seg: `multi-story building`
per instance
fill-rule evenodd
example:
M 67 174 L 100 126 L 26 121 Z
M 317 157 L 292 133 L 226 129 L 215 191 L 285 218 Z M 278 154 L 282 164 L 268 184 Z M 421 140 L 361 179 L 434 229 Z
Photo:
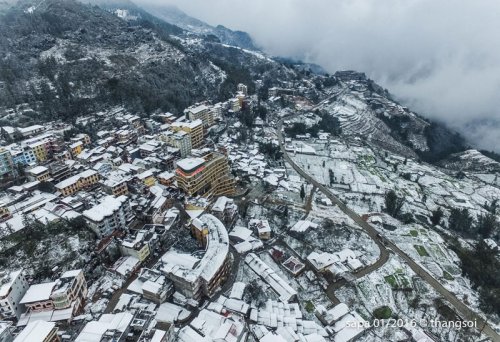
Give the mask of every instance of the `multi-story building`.
M 192 147 L 191 144 L 191 137 L 187 132 L 183 131 L 171 132 L 173 131 L 168 131 L 162 134 L 160 139 L 167 143 L 169 145 L 179 149 L 180 155 L 183 158 L 187 157 L 191 152 Z
M 81 270 L 73 270 L 64 272 L 56 282 L 56 286 L 54 287 L 50 297 L 53 301 L 54 309 L 64 309 L 74 305 L 74 312 L 79 311 L 83 306 L 85 298 L 87 294 L 87 286 L 83 271 Z
M 48 166 L 50 175 L 53 180 L 53 182 L 57 183 L 69 177 L 71 173 L 71 169 L 70 168 L 67 164 L 60 162 L 53 162 Z
M 203 127 L 207 128 L 213 125 L 214 123 L 214 118 L 213 113 L 208 106 L 207 106 L 203 104 L 201 105 L 195 106 L 187 108 L 184 112 L 186 113 L 189 119 L 189 120 L 193 121 L 197 120 L 201 120 L 203 124 Z
M 35 180 L 42 182 L 47 181 L 51 178 L 48 167 L 43 166 L 37 166 L 27 171 L 28 175 L 30 179 Z
M 75 157 L 79 155 L 82 151 L 83 149 L 83 142 L 81 141 L 77 141 L 69 145 L 69 149 L 72 156 Z
M 184 295 L 195 299 L 199 299 L 204 295 L 210 297 L 214 295 L 216 291 L 227 278 L 230 268 L 229 240 L 227 230 L 221 221 L 211 214 L 205 214 L 199 217 L 200 225 L 204 233 L 203 237 L 206 241 L 205 248 L 205 253 L 201 260 L 188 254 L 181 254 L 171 250 L 162 256 L 159 268 L 174 284 L 175 289 Z
M 147 170 L 141 173 L 136 176 L 145 186 L 150 187 L 156 184 L 156 179 L 154 176 L 153 172 L 151 170 Z
M 128 288 L 131 291 L 140 294 L 145 298 L 159 304 L 163 302 L 174 293 L 174 288 L 172 282 L 160 271 L 147 268 L 142 268 L 137 278 L 132 282 Z
M 16 172 L 14 166 L 13 160 L 10 151 L 9 151 L 2 147 L 0 147 L 0 177 L 7 176 L 14 176 Z
M 39 284 L 31 285 L 26 292 L 22 298 L 20 304 L 24 305 L 26 309 L 26 313 L 38 312 L 45 311 L 50 311 L 54 309 L 54 303 L 50 297 L 53 290 L 57 283 L 58 282 L 53 282 L 43 283 Z
M 235 222 L 237 218 L 238 214 L 238 208 L 233 199 L 231 199 L 225 196 L 220 196 L 216 201 L 212 207 L 212 213 L 228 227 L 231 227 Z
M 17 270 L 4 275 L 1 281 L 0 294 L 0 316 L 4 319 L 18 319 L 23 311 L 23 308 L 20 302 L 29 287 L 23 270 Z
M 29 322 L 19 335 L 18 334 L 13 342 L 29 342 L 33 341 L 48 342 L 59 342 L 58 329 L 55 322 L 47 322 L 40 320 L 34 320 L 33 322 Z
M 196 196 L 200 195 L 205 197 L 227 195 L 233 194 L 235 190 L 235 179 L 231 176 L 226 156 L 213 152 L 206 155 L 202 158 L 188 158 L 182 159 L 177 162 L 176 177 L 178 187 L 190 196 Z
M 123 256 L 132 256 L 138 259 L 142 262 L 151 254 L 151 246 L 148 242 L 149 240 L 154 238 L 154 233 L 144 230 L 140 230 L 133 236 L 129 236 L 121 241 L 120 246 L 120 250 Z
M 203 124 L 202 120 L 198 119 L 193 121 L 183 122 L 173 122 L 171 125 L 171 129 L 175 131 L 183 131 L 189 134 L 191 140 L 191 144 L 192 148 L 197 148 L 201 147 L 204 143 L 204 135 Z
M 60 182 L 55 185 L 56 189 L 61 192 L 63 196 L 68 196 L 80 190 L 91 186 L 99 182 L 99 175 L 96 171 L 92 170 L 86 170 L 76 175 L 66 179 Z
M 248 94 L 248 88 L 245 84 L 239 83 L 241 84 L 238 84 L 237 88 L 238 92 L 240 92 L 244 94 L 246 97 Z
M 36 163 L 37 161 L 36 157 L 32 149 L 30 149 L 27 145 L 23 148 L 21 147 L 17 144 L 13 144 L 6 147 L 11 153 L 14 166 L 15 165 L 19 164 L 24 165 L 32 165 Z
M 48 156 L 48 150 L 47 152 L 45 141 L 41 140 L 43 141 L 38 141 L 33 143 L 27 146 L 33 151 L 33 152 L 38 162 L 42 162 L 46 160 L 47 160 Z
M 107 193 L 112 195 L 117 196 L 125 195 L 129 193 L 127 181 L 131 178 L 121 173 L 116 172 L 109 175 L 105 180 L 101 181 L 103 188 Z
M 113 231 L 125 229 L 128 222 L 133 218 L 127 196 L 124 195 L 117 197 L 110 195 L 103 198 L 101 203 L 83 212 L 83 215 L 92 230 L 100 237 L 110 236 Z

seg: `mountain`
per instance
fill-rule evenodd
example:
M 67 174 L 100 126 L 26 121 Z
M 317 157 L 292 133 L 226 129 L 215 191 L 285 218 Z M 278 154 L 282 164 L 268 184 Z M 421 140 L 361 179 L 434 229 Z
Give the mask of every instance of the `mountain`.
M 457 133 L 450 130 L 440 123 L 430 121 L 426 119 L 395 101 L 389 92 L 367 78 L 365 74 L 353 71 L 344 71 L 335 73 L 331 88 L 325 91 L 336 95 L 330 96 L 329 100 L 320 105 L 318 109 L 335 117 L 339 120 L 345 135 L 360 136 L 364 139 L 389 151 L 408 157 L 417 158 L 434 163 L 454 153 L 458 153 L 467 149 L 467 145 L 464 139 Z
M 352 71 L 338 72 L 332 76 L 322 73 L 321 68 L 284 58 L 269 58 L 264 53 L 222 43 L 219 38 L 205 32 L 214 32 L 212 27 L 185 15 L 177 14 L 184 19 L 169 23 L 127 0 L 85 0 L 92 3 L 84 3 L 71 0 L 23 0 L 2 14 L 0 21 L 0 75 L 0 113 L 22 105 L 33 110 L 13 118 L 20 125 L 55 119 L 74 120 L 79 116 L 91 114 L 117 106 L 145 115 L 159 110 L 179 113 L 188 106 L 201 100 L 223 101 L 233 96 L 238 83 L 247 83 L 250 93 L 255 93 L 258 79 L 260 100 L 267 100 L 267 90 L 274 86 L 298 89 L 296 94 L 312 102 L 329 99 L 318 106 L 319 110 L 336 117 L 341 124 L 345 134 L 362 137 L 371 143 L 404 156 L 419 158 L 433 163 L 469 149 L 461 136 L 438 123 L 428 121 L 395 101 L 387 91 L 361 73 Z M 0 124 L 16 124 L 5 117 Z
M 240 31 L 233 31 L 221 25 L 214 27 L 206 23 L 195 18 L 191 17 L 176 7 L 171 5 L 157 5 L 147 4 L 143 7 L 151 13 L 153 13 L 158 17 L 168 22 L 191 32 L 207 36 L 214 36 L 223 44 L 234 46 L 250 50 L 258 50 L 248 33 Z
M 195 37 L 174 25 L 165 22 L 130 3 L 126 13 L 106 10 L 100 7 L 71 0 L 22 1 L 8 10 L 0 19 L 0 55 L 4 56 L 0 61 L 0 107 L 8 108 L 27 102 L 37 113 L 36 117 L 22 119 L 35 121 L 58 118 L 69 120 L 116 105 L 124 106 L 139 113 L 148 113 L 159 109 L 180 112 L 187 106 L 202 99 L 224 99 L 230 96 L 239 82 L 246 82 L 252 89 L 254 80 L 259 79 L 287 78 L 294 72 L 258 53 L 227 46 L 202 37 Z

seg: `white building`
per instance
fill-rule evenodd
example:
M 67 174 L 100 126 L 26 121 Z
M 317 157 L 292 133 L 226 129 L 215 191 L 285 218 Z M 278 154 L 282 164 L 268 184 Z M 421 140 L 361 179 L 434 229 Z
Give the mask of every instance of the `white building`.
M 22 305 L 19 304 L 20 300 L 22 299 L 29 287 L 29 285 L 22 270 L 18 270 L 5 275 L 4 275 L 1 281 L 0 294 L 0 314 L 3 319 L 19 318 L 23 310 Z
M 115 230 L 124 229 L 132 217 L 132 215 L 127 196 L 124 195 L 117 197 L 111 195 L 104 197 L 101 203 L 83 212 L 83 215 L 92 230 L 100 237 L 108 236 Z

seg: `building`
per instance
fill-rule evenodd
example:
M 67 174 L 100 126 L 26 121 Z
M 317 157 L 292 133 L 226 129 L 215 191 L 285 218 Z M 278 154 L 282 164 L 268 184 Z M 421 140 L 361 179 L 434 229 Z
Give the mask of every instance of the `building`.
M 51 177 L 48 168 L 43 166 L 37 166 L 27 171 L 28 177 L 32 180 L 36 180 L 41 182 L 48 181 Z
M 174 294 L 174 288 L 172 283 L 161 271 L 146 268 L 142 268 L 138 276 L 127 288 L 129 291 L 140 294 L 145 298 L 159 304 L 163 303 L 168 298 Z
M 54 162 L 49 165 L 49 169 L 50 177 L 52 178 L 53 182 L 58 183 L 67 178 L 71 175 L 71 170 L 70 168 L 66 163 L 62 162 Z
M 171 172 L 165 171 L 157 175 L 157 178 L 160 184 L 167 186 L 169 186 L 173 185 L 175 178 L 175 174 Z
M 40 320 L 35 320 L 37 321 L 30 322 L 15 339 L 14 342 L 56 342 L 61 341 L 57 333 L 58 329 L 54 322 L 47 322 Z
M 125 256 L 132 256 L 137 258 L 142 262 L 150 256 L 152 248 L 149 242 L 150 240 L 155 238 L 154 233 L 146 230 L 140 230 L 133 236 L 128 236 L 122 240 L 119 247 L 121 252 Z M 152 244 L 154 245 L 154 241 Z
M 235 193 L 235 180 L 231 175 L 226 157 L 218 153 L 210 153 L 202 158 L 188 158 L 182 159 L 177 162 L 176 177 L 178 187 L 190 196 L 204 196 L 208 197 L 213 196 L 230 195 Z
M 117 197 L 110 195 L 104 197 L 100 204 L 96 205 L 90 209 L 84 211 L 83 215 L 90 227 L 99 237 L 103 237 L 111 235 L 112 232 L 116 230 L 122 230 L 126 228 L 128 222 L 132 217 L 132 215 L 127 196 L 122 195 L 122 196 Z
M 27 146 L 33 151 L 33 152 L 38 162 L 42 162 L 48 159 L 48 152 L 46 148 L 46 145 L 44 141 L 37 141 Z
M 212 207 L 212 213 L 228 227 L 232 227 L 236 220 L 238 215 L 238 208 L 233 199 L 231 199 L 225 196 L 220 196 L 216 201 Z
M 100 182 L 103 188 L 107 193 L 111 195 L 117 196 L 125 195 L 129 193 L 127 182 L 130 178 L 120 173 L 116 173 L 114 174 L 108 175 L 108 178 Z
M 6 147 L 10 152 L 12 156 L 13 164 L 15 165 L 19 164 L 26 165 L 31 165 L 35 164 L 37 160 L 35 155 L 33 151 L 28 146 L 22 147 L 17 144 L 13 144 Z
M 78 141 L 69 145 L 69 149 L 71 154 L 74 158 L 77 156 L 82 152 L 83 148 L 83 143 L 82 141 Z
M 168 131 L 161 135 L 162 140 L 169 145 L 179 149 L 180 155 L 183 159 L 184 158 L 191 154 L 192 145 L 191 144 L 191 138 L 190 134 L 182 130 L 183 131 L 172 132 Z
M 194 106 L 187 108 L 184 112 L 186 113 L 190 121 L 201 120 L 203 124 L 203 128 L 208 128 L 214 124 L 214 118 L 213 113 L 208 106 L 207 106 L 203 104 L 202 105 Z
M 76 175 L 66 179 L 56 184 L 55 186 L 58 191 L 62 193 L 63 196 L 68 196 L 73 194 L 78 191 L 91 186 L 99 182 L 99 175 L 96 171 L 92 170 L 86 170 Z
M 2 147 L 0 147 L 0 177 L 9 176 L 14 176 L 16 172 L 15 173 L 14 165 L 11 153 L 9 151 Z
M 203 123 L 200 119 L 188 122 L 173 122 L 171 125 L 171 129 L 176 132 L 181 131 L 187 132 L 191 140 L 191 144 L 192 148 L 198 148 L 204 145 L 204 136 Z
M 1 281 L 0 294 L 0 314 L 3 319 L 18 319 L 23 312 L 23 308 L 20 304 L 21 299 L 22 299 L 29 287 L 27 280 L 23 271 L 21 269 L 4 275 Z
M 248 94 L 248 88 L 245 84 L 239 83 L 237 87 L 237 91 L 243 93 L 246 97 Z
M 85 298 L 87 294 L 87 287 L 85 278 L 82 270 L 72 270 L 63 273 L 57 281 L 50 297 L 52 300 L 54 305 L 54 309 L 65 309 L 74 306 L 74 311 L 79 311 L 83 306 Z
M 148 187 L 152 187 L 156 183 L 156 179 L 154 176 L 153 172 L 151 170 L 147 170 L 141 173 L 136 176 L 144 185 Z
M 254 231 L 257 235 L 258 234 L 259 238 L 263 240 L 267 240 L 271 238 L 271 231 L 272 231 L 270 226 L 268 220 L 255 219 L 251 219 L 248 225 L 250 230 Z
M 23 304 L 26 308 L 27 313 L 31 312 L 50 311 L 54 309 L 54 303 L 50 297 L 54 288 L 57 284 L 55 281 L 46 283 L 31 285 L 28 289 L 19 304 Z
M 175 251 L 171 250 L 164 254 L 161 259 L 159 264 L 159 268 L 174 284 L 175 289 L 185 296 L 199 300 L 203 295 L 210 297 L 214 295 L 216 291 L 227 278 L 230 268 L 229 240 L 227 230 L 221 221 L 211 214 L 205 214 L 198 218 L 206 231 L 205 239 L 206 238 L 205 252 L 201 260 L 189 254 L 182 254 Z
M 75 340 L 75 342 L 90 342 L 121 341 L 125 341 L 128 335 L 131 330 L 131 326 L 135 316 L 129 312 L 122 312 L 115 314 L 103 314 L 98 321 L 92 321 L 87 323 Z
M 24 137 L 34 136 L 35 135 L 41 133 L 45 130 L 45 126 L 39 125 L 32 125 L 32 126 L 21 128 L 23 127 L 16 128 L 16 131 L 21 135 Z

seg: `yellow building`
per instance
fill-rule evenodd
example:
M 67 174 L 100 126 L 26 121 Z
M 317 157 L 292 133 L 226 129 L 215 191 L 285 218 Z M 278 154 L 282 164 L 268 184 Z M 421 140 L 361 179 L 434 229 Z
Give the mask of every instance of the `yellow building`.
M 182 159 L 177 162 L 176 177 L 178 187 L 190 196 L 196 196 L 200 195 L 206 197 L 235 194 L 235 180 L 230 174 L 229 166 L 225 156 L 218 153 L 211 153 L 201 158 L 188 158 Z
M 81 141 L 77 141 L 69 146 L 71 155 L 74 157 L 78 156 L 82 151 L 83 149 L 83 142 Z
M 147 170 L 136 176 L 148 187 L 150 187 L 156 184 L 156 179 L 153 174 L 150 170 Z
M 37 180 L 41 182 L 48 181 L 51 177 L 48 168 L 43 166 L 37 166 L 27 171 L 28 175 L 33 179 Z
M 37 161 L 42 162 L 46 160 L 47 160 L 48 152 L 44 141 L 40 141 L 29 145 L 29 147 L 33 152 L 34 153 L 37 160 Z
M 175 131 L 183 131 L 189 134 L 191 140 L 191 144 L 192 148 L 198 148 L 204 145 L 204 137 L 203 124 L 202 120 L 198 119 L 193 121 L 187 122 L 175 122 L 171 124 L 171 129 Z
M 96 171 L 92 170 L 86 170 L 74 176 L 60 182 L 55 185 L 56 189 L 64 195 L 62 196 L 68 196 L 82 189 L 90 186 L 99 182 L 99 175 Z

